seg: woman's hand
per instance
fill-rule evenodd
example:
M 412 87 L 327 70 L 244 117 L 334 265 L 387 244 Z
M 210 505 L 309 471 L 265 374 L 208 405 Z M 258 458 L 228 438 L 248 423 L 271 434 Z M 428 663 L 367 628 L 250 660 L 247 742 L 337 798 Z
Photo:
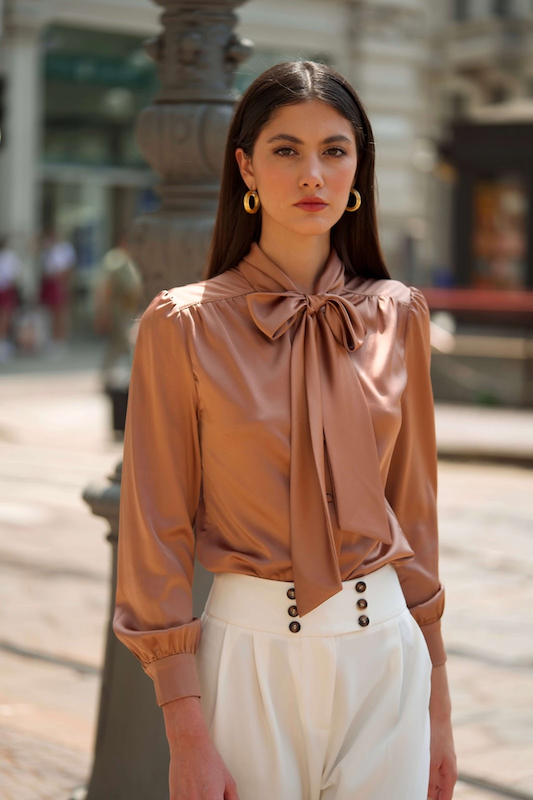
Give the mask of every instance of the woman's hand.
M 457 777 L 457 769 L 451 721 L 451 705 L 445 664 L 432 669 L 430 710 L 431 730 L 431 750 L 430 773 L 428 796 L 431 800 L 451 800 Z
M 211 740 L 201 709 L 198 697 L 185 697 L 166 703 L 162 706 L 170 752 L 169 783 L 170 800 L 235 800 L 239 800 L 235 783 L 224 762 Z

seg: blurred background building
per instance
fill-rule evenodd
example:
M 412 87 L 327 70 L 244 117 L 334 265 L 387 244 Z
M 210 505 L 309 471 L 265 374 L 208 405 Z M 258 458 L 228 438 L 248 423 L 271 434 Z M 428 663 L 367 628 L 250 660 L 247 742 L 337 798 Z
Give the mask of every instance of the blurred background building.
M 250 0 L 239 10 L 239 34 L 252 40 L 256 50 L 240 69 L 236 88 L 241 91 L 267 66 L 290 57 L 322 60 L 337 66 L 357 88 L 369 113 L 376 139 L 380 226 L 383 247 L 393 276 L 421 287 L 456 287 L 524 293 L 533 286 L 533 0 L 386 0 Z M 51 231 L 73 244 L 77 256 L 74 279 L 73 328 L 80 335 L 90 335 L 98 264 L 134 217 L 158 205 L 154 177 L 136 146 L 134 129 L 137 112 L 149 103 L 156 90 L 155 68 L 142 44 L 159 29 L 157 5 L 145 0 L 0 0 L 0 230 L 23 261 L 21 293 L 31 300 L 39 289 L 39 235 Z M 434 300 L 445 326 L 474 325 L 470 336 L 505 335 L 520 355 L 507 360 L 516 374 L 503 391 L 497 390 L 492 350 L 466 342 L 465 361 L 451 383 L 445 354 L 446 382 L 435 376 L 435 391 L 446 399 L 470 399 L 476 394 L 480 364 L 491 367 L 495 377 L 482 382 L 487 401 L 521 403 L 531 394 L 522 381 L 527 354 L 516 341 L 526 341 L 527 318 L 502 317 L 498 303 L 479 318 L 474 292 L 459 317 L 451 300 Z

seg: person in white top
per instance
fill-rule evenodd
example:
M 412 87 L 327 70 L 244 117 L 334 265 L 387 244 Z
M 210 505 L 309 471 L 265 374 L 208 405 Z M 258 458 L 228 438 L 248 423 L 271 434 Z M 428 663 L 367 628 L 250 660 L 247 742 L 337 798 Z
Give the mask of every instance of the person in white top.
M 68 336 L 68 329 L 72 276 L 77 259 L 75 250 L 71 243 L 58 237 L 52 230 L 45 235 L 41 257 L 41 285 L 40 302 L 49 307 L 52 317 L 52 338 L 55 344 L 65 342 Z
M 0 237 L 0 363 L 8 360 L 12 354 L 14 347 L 10 339 L 12 316 L 14 311 L 18 304 L 17 283 L 20 274 L 21 266 L 20 260 L 16 252 L 10 248 L 6 237 Z

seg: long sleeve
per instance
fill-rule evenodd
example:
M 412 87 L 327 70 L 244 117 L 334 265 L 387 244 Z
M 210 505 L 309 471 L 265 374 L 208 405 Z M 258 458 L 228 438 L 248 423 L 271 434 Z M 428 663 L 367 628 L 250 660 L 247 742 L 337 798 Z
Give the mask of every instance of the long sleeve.
M 394 448 L 385 490 L 386 496 L 415 555 L 414 559 L 396 567 L 408 607 L 422 629 L 434 666 L 445 663 L 446 656 L 441 634 L 440 621 L 444 608 L 444 591 L 438 575 L 437 466 L 437 454 L 433 397 L 430 374 L 430 312 L 425 297 L 419 289 L 410 286 L 411 296 L 405 338 L 405 358 L 407 373 L 407 381 L 402 398 L 401 408 L 402 416 L 401 426 Z
M 125 432 L 120 505 L 116 604 L 113 625 L 116 636 L 140 661 L 144 670 L 153 679 L 158 706 L 182 696 L 201 696 L 194 658 L 201 632 L 201 621 L 192 617 L 192 583 L 194 567 L 195 539 L 193 527 L 201 489 L 201 459 L 198 433 L 197 392 L 183 325 L 183 313 L 167 292 L 163 291 L 154 298 L 141 318 L 133 359 Z

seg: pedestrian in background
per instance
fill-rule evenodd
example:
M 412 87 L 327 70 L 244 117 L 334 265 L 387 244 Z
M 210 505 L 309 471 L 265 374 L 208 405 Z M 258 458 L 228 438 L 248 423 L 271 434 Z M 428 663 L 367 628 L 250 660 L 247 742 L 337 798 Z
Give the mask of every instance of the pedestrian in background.
M 374 195 L 375 139 L 362 102 L 347 80 L 331 66 L 306 61 L 277 64 L 254 80 L 237 105 L 229 131 L 218 208 L 206 280 L 160 291 L 142 315 L 133 361 L 122 473 L 115 631 L 154 681 L 156 700 L 162 708 L 170 750 L 170 800 L 451 800 L 456 772 L 444 649 L 440 628 L 445 593 L 438 576 L 437 457 L 430 369 L 430 316 L 422 291 L 390 278 L 379 246 Z M 202 617 L 193 619 L 191 588 L 195 555 L 216 576 Z
M 49 308 L 52 323 L 50 349 L 60 351 L 64 349 L 68 339 L 74 272 L 77 261 L 76 252 L 72 244 L 58 235 L 55 230 L 51 229 L 44 234 L 40 255 L 41 271 L 40 302 Z
M 4 235 L 0 240 L 0 363 L 8 361 L 11 357 L 15 348 L 12 338 L 12 326 L 13 314 L 19 304 L 18 283 L 21 271 L 21 262 L 16 252 L 8 246 L 8 239 Z
M 127 363 L 129 377 L 130 360 L 133 351 L 132 332 L 135 317 L 139 309 L 142 296 L 142 281 L 140 273 L 130 254 L 126 235 L 122 233 L 115 247 L 108 251 L 102 261 L 100 278 L 97 285 L 95 295 L 95 307 L 94 328 L 97 333 L 106 337 L 107 344 L 102 365 L 104 387 L 114 383 L 113 372 L 122 364 Z
M 112 403 L 112 422 L 115 439 L 121 439 L 124 431 L 134 338 L 138 322 L 134 319 L 139 309 L 142 296 L 142 281 L 140 273 L 129 252 L 126 235 L 123 233 L 115 247 L 106 254 L 102 262 L 101 275 L 95 291 L 95 306 L 94 329 L 100 335 L 106 337 L 106 347 L 102 364 L 102 386 Z

